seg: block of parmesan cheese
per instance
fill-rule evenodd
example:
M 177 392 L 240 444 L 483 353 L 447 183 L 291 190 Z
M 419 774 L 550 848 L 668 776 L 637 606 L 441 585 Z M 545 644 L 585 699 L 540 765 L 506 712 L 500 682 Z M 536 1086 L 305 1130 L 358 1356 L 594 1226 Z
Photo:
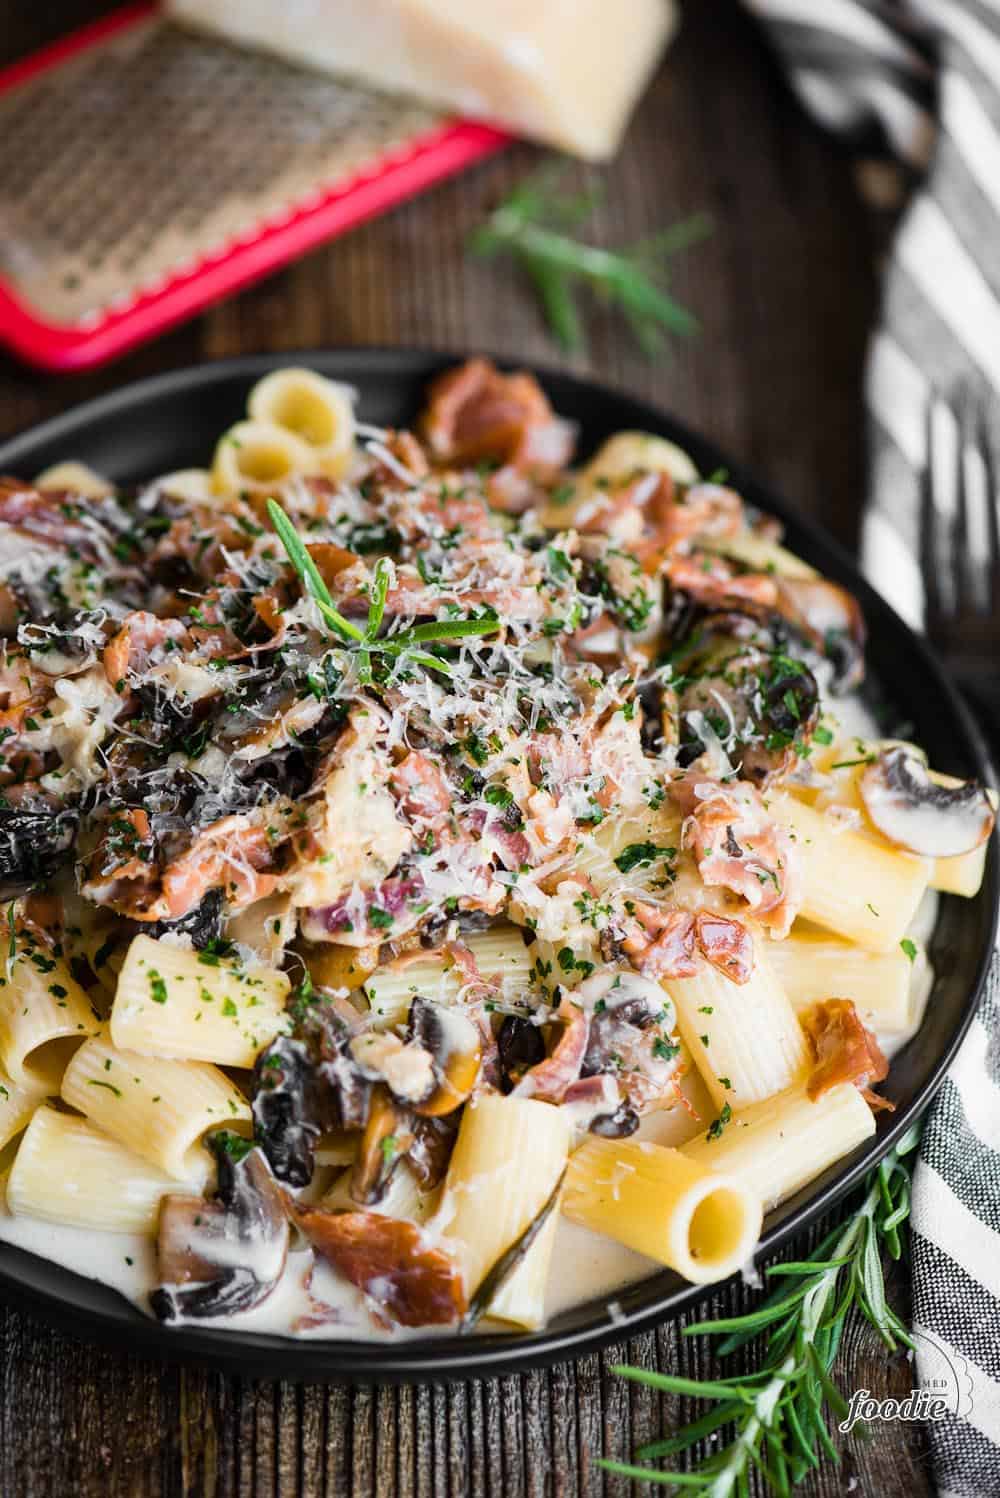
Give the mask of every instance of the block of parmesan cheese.
M 674 0 L 167 0 L 166 8 L 175 20 L 319 69 L 350 77 L 497 123 L 589 159 L 605 159 L 616 151 L 633 106 L 675 27 Z

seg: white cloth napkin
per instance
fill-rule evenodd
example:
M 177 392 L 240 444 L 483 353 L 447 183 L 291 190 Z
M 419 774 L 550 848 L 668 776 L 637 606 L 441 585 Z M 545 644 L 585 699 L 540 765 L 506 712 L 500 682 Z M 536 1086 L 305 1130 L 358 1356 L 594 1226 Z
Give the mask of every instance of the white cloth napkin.
M 806 109 L 858 147 L 860 184 L 885 198 L 887 185 L 909 195 L 885 269 L 880 317 L 869 348 L 866 385 L 871 469 L 862 543 L 864 568 L 873 584 L 915 628 L 923 623 L 924 593 L 919 562 L 920 479 L 927 462 L 928 410 L 936 393 L 947 400 L 970 387 L 1000 410 L 1000 0 L 746 0 L 767 30 Z M 976 1498 L 1000 1496 L 1000 969 L 995 958 L 984 1000 L 959 1057 L 927 1117 L 912 1193 L 915 1365 L 921 1387 L 937 1386 L 950 1412 L 927 1423 L 940 1494 Z

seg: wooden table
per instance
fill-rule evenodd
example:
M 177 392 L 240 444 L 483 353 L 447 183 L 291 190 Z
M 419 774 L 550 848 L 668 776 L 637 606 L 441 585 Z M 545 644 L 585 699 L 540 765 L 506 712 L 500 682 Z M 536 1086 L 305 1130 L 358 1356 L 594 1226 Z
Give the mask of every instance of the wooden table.
M 860 384 L 866 334 L 875 308 L 872 235 L 853 191 L 850 161 L 803 121 L 752 26 L 738 10 L 717 2 L 689 7 L 684 32 L 649 93 L 613 171 L 577 175 L 604 181 L 608 194 L 594 231 L 607 243 L 634 237 L 703 207 L 715 216 L 715 236 L 677 265 L 676 292 L 701 320 L 702 334 L 661 363 L 646 362 L 616 320 L 597 307 L 589 321 L 590 348 L 569 365 L 665 405 L 758 469 L 848 544 L 855 540 L 864 480 Z M 257 1384 L 191 1368 L 166 1367 L 67 1339 L 10 1307 L 0 1310 L 0 1494 L 13 1498 L 161 1495 L 422 1498 L 625 1495 L 631 1488 L 593 1465 L 600 1453 L 621 1457 L 689 1412 L 609 1373 L 619 1360 L 704 1376 L 713 1366 L 704 1342 L 681 1339 L 677 1324 L 569 1365 L 490 1382 L 376 1390 Z M 462 245 L 485 211 L 532 166 L 536 153 L 520 147 L 296 264 L 271 280 L 96 375 L 46 378 L 0 357 L 0 436 L 137 376 L 235 352 L 378 343 L 493 349 L 523 359 L 558 357 L 514 272 L 468 258 Z M 843 1467 L 826 1466 L 803 1492 L 917 1498 L 932 1492 L 921 1434 L 896 1423 L 869 1440 L 847 1439 Z M 54 0 L 45 6 L 7 8 L 0 64 L 111 7 L 82 0 Z M 839 1357 L 841 1384 L 900 1395 L 912 1383 L 906 1359 L 889 1359 L 874 1339 L 855 1330 Z M 730 1313 L 753 1298 L 740 1287 L 715 1297 L 711 1308 Z M 905 1278 L 893 1286 L 905 1313 Z

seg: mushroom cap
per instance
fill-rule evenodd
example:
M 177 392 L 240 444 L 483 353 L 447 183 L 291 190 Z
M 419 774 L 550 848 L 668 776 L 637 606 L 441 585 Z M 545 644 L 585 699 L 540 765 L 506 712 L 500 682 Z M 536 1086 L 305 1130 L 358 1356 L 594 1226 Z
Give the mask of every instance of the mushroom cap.
M 900 744 L 883 750 L 860 778 L 858 789 L 871 822 L 888 840 L 916 854 L 937 858 L 957 856 L 971 851 L 988 839 L 996 818 L 985 789 L 975 780 L 947 785 L 932 779 L 925 762 L 910 748 Z
M 223 1142 L 229 1138 L 224 1131 L 209 1141 L 219 1165 L 218 1200 L 178 1195 L 165 1196 L 161 1207 L 158 1236 L 158 1264 L 161 1284 L 151 1297 L 152 1307 L 160 1320 L 220 1317 L 257 1306 L 273 1292 L 284 1270 L 289 1242 L 289 1228 L 283 1199 L 260 1148 L 251 1148 L 243 1158 L 234 1158 Z
M 428 1051 L 432 1060 L 434 1083 L 428 1095 L 412 1104 L 414 1113 L 426 1117 L 436 1117 L 450 1114 L 465 1101 L 471 1093 L 479 1075 L 482 1056 L 481 1034 L 473 1020 L 459 1008 L 438 1004 L 418 996 L 411 1005 L 408 1028 L 412 1039 Z

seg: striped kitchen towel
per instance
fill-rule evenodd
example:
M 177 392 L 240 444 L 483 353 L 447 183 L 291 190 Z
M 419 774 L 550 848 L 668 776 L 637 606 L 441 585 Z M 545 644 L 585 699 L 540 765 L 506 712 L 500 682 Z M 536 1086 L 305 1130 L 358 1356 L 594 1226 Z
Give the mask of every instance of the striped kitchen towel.
M 879 322 L 870 345 L 866 384 L 870 445 L 870 489 L 861 539 L 867 576 L 909 622 L 920 628 L 924 606 L 918 540 L 920 479 L 927 460 L 928 409 L 933 391 L 984 390 L 994 411 L 1000 411 L 1000 0 L 746 0 L 765 26 L 807 111 L 857 146 L 861 185 L 876 189 L 884 203 L 891 176 L 907 199 L 887 260 Z M 982 1008 L 927 1120 L 914 1181 L 913 1216 L 914 1323 L 918 1380 L 947 1394 L 953 1411 L 928 1425 L 939 1492 L 973 1498 L 1000 1495 L 1000 971 L 995 960 Z

